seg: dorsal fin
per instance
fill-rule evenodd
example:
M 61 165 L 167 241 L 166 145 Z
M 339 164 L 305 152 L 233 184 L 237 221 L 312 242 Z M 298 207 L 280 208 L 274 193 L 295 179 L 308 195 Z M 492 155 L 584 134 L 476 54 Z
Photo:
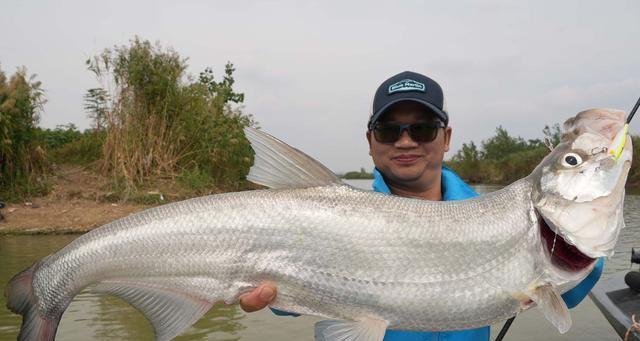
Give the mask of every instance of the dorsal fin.
M 336 175 L 323 165 L 309 156 L 266 133 L 247 126 L 244 130 L 246 136 L 255 152 L 254 163 L 247 177 L 249 181 L 275 189 L 290 188 L 300 188 L 342 183 Z

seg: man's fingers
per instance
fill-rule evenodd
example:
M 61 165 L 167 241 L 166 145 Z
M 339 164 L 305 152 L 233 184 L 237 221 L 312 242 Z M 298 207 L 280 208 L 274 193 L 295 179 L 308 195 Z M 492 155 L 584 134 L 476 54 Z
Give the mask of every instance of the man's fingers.
M 247 312 L 251 312 L 259 310 L 264 308 L 274 300 L 277 293 L 276 287 L 272 285 L 268 284 L 264 284 L 248 293 L 244 294 L 240 297 L 240 305 L 243 310 Z

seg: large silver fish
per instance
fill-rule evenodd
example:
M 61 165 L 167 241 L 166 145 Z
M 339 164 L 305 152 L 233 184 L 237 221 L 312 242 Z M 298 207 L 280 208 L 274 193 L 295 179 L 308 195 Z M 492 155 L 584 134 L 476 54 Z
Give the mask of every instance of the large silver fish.
M 562 333 L 572 324 L 567 308 L 559 295 L 577 284 L 593 269 L 595 258 L 612 254 L 622 223 L 624 187 L 631 160 L 630 138 L 619 156 L 607 152 L 624 123 L 624 113 L 601 109 L 582 112 L 565 123 L 566 133 L 561 142 L 530 175 L 497 192 L 465 201 L 433 202 L 374 193 L 347 186 L 317 161 L 262 132 L 246 128 L 246 134 L 257 155 L 248 179 L 273 189 L 207 196 L 153 208 L 113 222 L 84 235 L 13 278 L 5 291 L 9 309 L 24 316 L 19 340 L 53 340 L 61 316 L 75 295 L 87 286 L 122 298 L 144 313 L 153 324 L 158 341 L 172 339 L 200 318 L 217 301 L 236 302 L 239 295 L 267 280 L 278 284 L 278 296 L 272 306 L 281 310 L 329 318 L 315 325 L 318 340 L 382 340 L 386 328 L 406 330 L 454 330 L 485 326 L 503 320 L 537 304 Z

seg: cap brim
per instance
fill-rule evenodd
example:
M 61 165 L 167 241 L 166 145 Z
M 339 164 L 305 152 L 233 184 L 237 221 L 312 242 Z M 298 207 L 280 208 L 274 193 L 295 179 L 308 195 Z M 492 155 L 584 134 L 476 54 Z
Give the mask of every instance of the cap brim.
M 382 114 L 384 114 L 389 107 L 397 103 L 404 101 L 410 101 L 419 103 L 425 106 L 429 109 L 441 119 L 442 119 L 445 124 L 448 124 L 448 115 L 443 111 L 432 104 L 428 102 L 422 100 L 411 98 L 402 98 L 394 100 L 388 103 L 371 116 L 368 125 L 378 120 Z

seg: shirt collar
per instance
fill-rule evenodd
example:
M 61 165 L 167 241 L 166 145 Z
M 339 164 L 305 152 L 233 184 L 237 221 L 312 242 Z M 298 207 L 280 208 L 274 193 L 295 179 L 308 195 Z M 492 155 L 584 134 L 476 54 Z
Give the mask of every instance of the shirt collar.
M 463 181 L 456 173 L 448 168 L 443 166 L 442 169 L 442 193 L 443 201 L 456 200 L 461 200 L 478 196 L 477 192 Z M 373 172 L 374 178 L 372 185 L 373 191 L 387 194 L 391 194 L 391 192 L 383 177 L 382 173 L 375 167 Z

